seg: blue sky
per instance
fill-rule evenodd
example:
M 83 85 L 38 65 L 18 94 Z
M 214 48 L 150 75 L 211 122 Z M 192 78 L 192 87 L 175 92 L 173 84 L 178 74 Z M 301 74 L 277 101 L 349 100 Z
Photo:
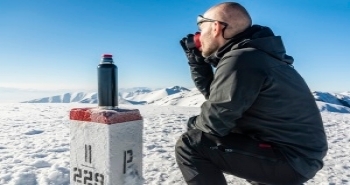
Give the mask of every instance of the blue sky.
M 46 91 L 57 90 L 69 90 L 96 91 L 97 83 L 97 73 L 96 68 L 103 53 L 110 53 L 114 55 L 115 62 L 119 69 L 119 86 L 125 88 L 142 86 L 154 88 L 159 88 L 177 85 L 188 87 L 194 87 L 190 77 L 186 58 L 179 44 L 179 40 L 187 34 L 197 31 L 196 22 L 196 16 L 203 13 L 210 7 L 222 1 L 208 0 L 178 0 L 174 1 L 156 0 L 141 1 L 135 0 L 102 1 L 88 0 L 84 1 L 72 0 L 36 0 L 32 1 L 6 0 L 0 0 L 0 63 L 0 87 L 29 89 Z M 253 23 L 268 26 L 278 35 L 282 36 L 287 52 L 295 58 L 295 67 L 304 78 L 312 90 L 339 92 L 350 90 L 350 0 L 294 0 L 290 1 L 272 0 L 242 0 L 236 1 L 246 7 L 253 19 Z

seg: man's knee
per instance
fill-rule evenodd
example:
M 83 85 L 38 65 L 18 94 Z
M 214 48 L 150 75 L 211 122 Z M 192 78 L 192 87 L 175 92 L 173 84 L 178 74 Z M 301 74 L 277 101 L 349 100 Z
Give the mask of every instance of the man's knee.
M 200 143 L 202 133 L 203 132 L 197 129 L 194 129 L 187 132 L 180 136 L 180 137 L 177 141 L 175 147 L 175 153 L 177 158 L 179 156 L 177 155 L 182 155 L 186 154 L 189 155 Z
M 203 132 L 197 129 L 193 129 L 193 130 L 188 131 L 181 135 L 177 142 L 175 146 L 175 150 L 177 151 L 179 147 L 180 148 L 185 146 L 188 147 L 193 147 L 197 146 L 200 142 L 202 133 Z

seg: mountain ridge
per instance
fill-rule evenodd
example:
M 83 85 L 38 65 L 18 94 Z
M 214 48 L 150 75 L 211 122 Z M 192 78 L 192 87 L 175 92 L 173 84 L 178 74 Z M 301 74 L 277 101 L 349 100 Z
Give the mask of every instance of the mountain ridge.
M 142 105 L 147 105 L 145 104 L 153 105 L 166 106 L 170 105 L 175 106 L 199 107 L 205 100 L 204 96 L 195 88 L 190 89 L 180 86 L 167 87 L 167 88 L 152 90 L 149 88 L 137 88 L 133 91 L 127 91 L 127 90 L 120 92 L 118 98 L 119 104 Z M 312 91 L 312 93 L 315 98 L 315 100 L 320 111 L 336 112 L 345 113 L 350 113 L 350 91 L 341 93 L 334 93 L 318 91 Z M 73 92 L 71 93 L 65 93 L 58 95 L 25 101 L 20 103 L 83 103 L 98 104 L 98 97 L 96 92 Z

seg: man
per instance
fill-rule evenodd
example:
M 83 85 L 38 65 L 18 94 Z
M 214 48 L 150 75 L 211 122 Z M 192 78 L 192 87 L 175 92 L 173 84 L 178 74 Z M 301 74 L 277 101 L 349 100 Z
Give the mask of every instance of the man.
M 188 122 L 188 131 L 181 136 L 176 145 L 176 160 L 186 182 L 190 185 L 222 185 L 227 184 L 223 173 L 231 174 L 256 184 L 293 185 L 301 184 L 312 178 L 323 166 L 322 160 L 326 154 L 328 148 L 322 120 L 314 99 L 307 85 L 303 79 L 292 66 L 293 58 L 286 54 L 281 38 L 277 36 L 267 27 L 252 25 L 252 21 L 246 9 L 237 3 L 229 2 L 219 4 L 209 9 L 203 16 L 199 16 L 197 22 L 201 34 L 199 38 L 201 45 L 200 51 L 188 47 L 189 39 L 192 39 L 193 35 L 189 35 L 180 41 L 187 55 L 193 80 L 199 91 L 205 96 L 206 100 L 202 105 L 200 115 L 190 118 Z M 212 66 L 216 68 L 213 74 Z

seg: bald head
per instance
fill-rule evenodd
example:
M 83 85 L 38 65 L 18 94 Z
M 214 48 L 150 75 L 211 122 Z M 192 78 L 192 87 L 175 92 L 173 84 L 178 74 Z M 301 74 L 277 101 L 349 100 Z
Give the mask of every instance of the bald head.
M 232 2 L 225 2 L 214 6 L 209 9 L 204 15 L 205 17 L 209 17 L 213 19 L 223 21 L 221 22 L 226 22 L 228 25 L 225 31 L 225 38 L 230 38 L 240 33 L 246 29 L 251 26 L 252 22 L 250 15 L 244 7 L 238 3 Z

